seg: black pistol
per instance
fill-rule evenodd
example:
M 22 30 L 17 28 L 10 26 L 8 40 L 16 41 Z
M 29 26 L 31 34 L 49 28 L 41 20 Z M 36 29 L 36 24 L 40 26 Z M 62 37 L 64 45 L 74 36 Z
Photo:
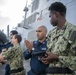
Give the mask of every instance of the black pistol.
M 32 56 L 43 56 L 44 57 L 46 53 L 46 51 L 40 51 L 38 52 L 32 52 Z

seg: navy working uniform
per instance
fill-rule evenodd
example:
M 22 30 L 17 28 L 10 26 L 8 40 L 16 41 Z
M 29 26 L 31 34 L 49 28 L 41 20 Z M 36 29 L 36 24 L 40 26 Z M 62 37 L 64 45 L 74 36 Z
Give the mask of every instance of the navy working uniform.
M 31 68 L 31 69 L 28 73 L 28 75 L 45 75 L 47 74 L 43 74 L 45 70 L 49 65 L 44 65 L 46 64 L 42 63 L 42 61 L 38 59 L 38 56 L 32 56 L 32 53 L 31 55 L 32 51 L 30 54 L 28 50 L 28 48 L 24 53 L 24 58 L 27 59 L 31 58 L 30 64 Z M 34 52 L 39 52 L 40 51 L 47 50 L 46 42 L 47 43 L 46 41 L 45 41 L 41 43 L 38 41 L 34 41 L 33 44 Z
M 8 48 L 14 46 L 10 43 L 12 42 L 8 42 L 8 43 L 1 45 L 0 46 L 0 52 L 2 52 L 2 49 L 6 48 L 8 51 Z M 10 67 L 8 63 L 5 68 L 5 75 L 10 75 L 9 70 L 10 72 Z

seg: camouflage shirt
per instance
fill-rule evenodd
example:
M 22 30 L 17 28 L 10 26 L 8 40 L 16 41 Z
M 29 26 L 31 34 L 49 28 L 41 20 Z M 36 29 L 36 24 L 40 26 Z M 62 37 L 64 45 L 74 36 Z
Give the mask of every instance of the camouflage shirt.
M 21 47 L 18 45 L 13 46 L 15 47 L 10 47 L 7 51 L 3 52 L 2 53 L 3 56 L 6 61 L 7 59 L 10 65 L 10 70 L 19 69 L 17 68 L 22 68 L 23 66 L 23 56 Z M 15 74 L 10 74 L 13 75 L 25 75 L 25 72 L 23 71 L 20 72 Z
M 67 22 L 66 22 L 62 29 L 60 30 L 57 29 L 57 27 L 50 31 L 48 35 L 47 41 L 47 45 L 48 49 L 47 51 L 52 52 L 54 54 L 58 55 L 59 57 L 59 61 L 58 62 L 56 61 L 51 64 L 50 63 L 50 67 L 67 67 L 72 70 L 75 71 L 76 71 L 76 40 L 71 43 L 70 44 L 69 38 L 70 40 L 71 34 L 74 32 L 72 31 L 76 31 L 76 26 L 73 25 Z M 74 75 L 72 74 L 59 74 L 62 75 Z M 60 75 L 58 74 L 53 74 L 56 75 Z M 50 75 L 52 75 L 51 73 Z

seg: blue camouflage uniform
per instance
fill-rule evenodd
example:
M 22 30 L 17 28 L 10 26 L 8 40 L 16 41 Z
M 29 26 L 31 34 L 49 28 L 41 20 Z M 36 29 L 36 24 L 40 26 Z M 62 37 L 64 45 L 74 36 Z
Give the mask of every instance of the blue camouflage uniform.
M 32 56 L 30 52 L 29 54 L 28 48 L 24 53 L 24 58 L 27 59 L 31 58 L 30 64 L 31 68 L 31 69 L 28 73 L 28 75 L 47 75 L 45 74 L 41 74 L 45 72 L 44 71 L 48 66 L 49 65 L 44 65 L 46 64 L 42 63 L 42 61 L 38 59 L 38 56 Z M 34 52 L 39 52 L 40 51 L 47 50 L 46 42 L 47 43 L 45 40 L 43 43 L 41 43 L 38 41 L 34 41 L 33 44 L 34 48 Z

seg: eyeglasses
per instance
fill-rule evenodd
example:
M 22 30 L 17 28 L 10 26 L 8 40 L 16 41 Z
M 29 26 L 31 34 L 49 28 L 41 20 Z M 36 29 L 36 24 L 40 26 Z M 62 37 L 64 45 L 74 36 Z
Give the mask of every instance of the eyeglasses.
M 40 30 L 36 30 L 36 32 L 43 32 Z

